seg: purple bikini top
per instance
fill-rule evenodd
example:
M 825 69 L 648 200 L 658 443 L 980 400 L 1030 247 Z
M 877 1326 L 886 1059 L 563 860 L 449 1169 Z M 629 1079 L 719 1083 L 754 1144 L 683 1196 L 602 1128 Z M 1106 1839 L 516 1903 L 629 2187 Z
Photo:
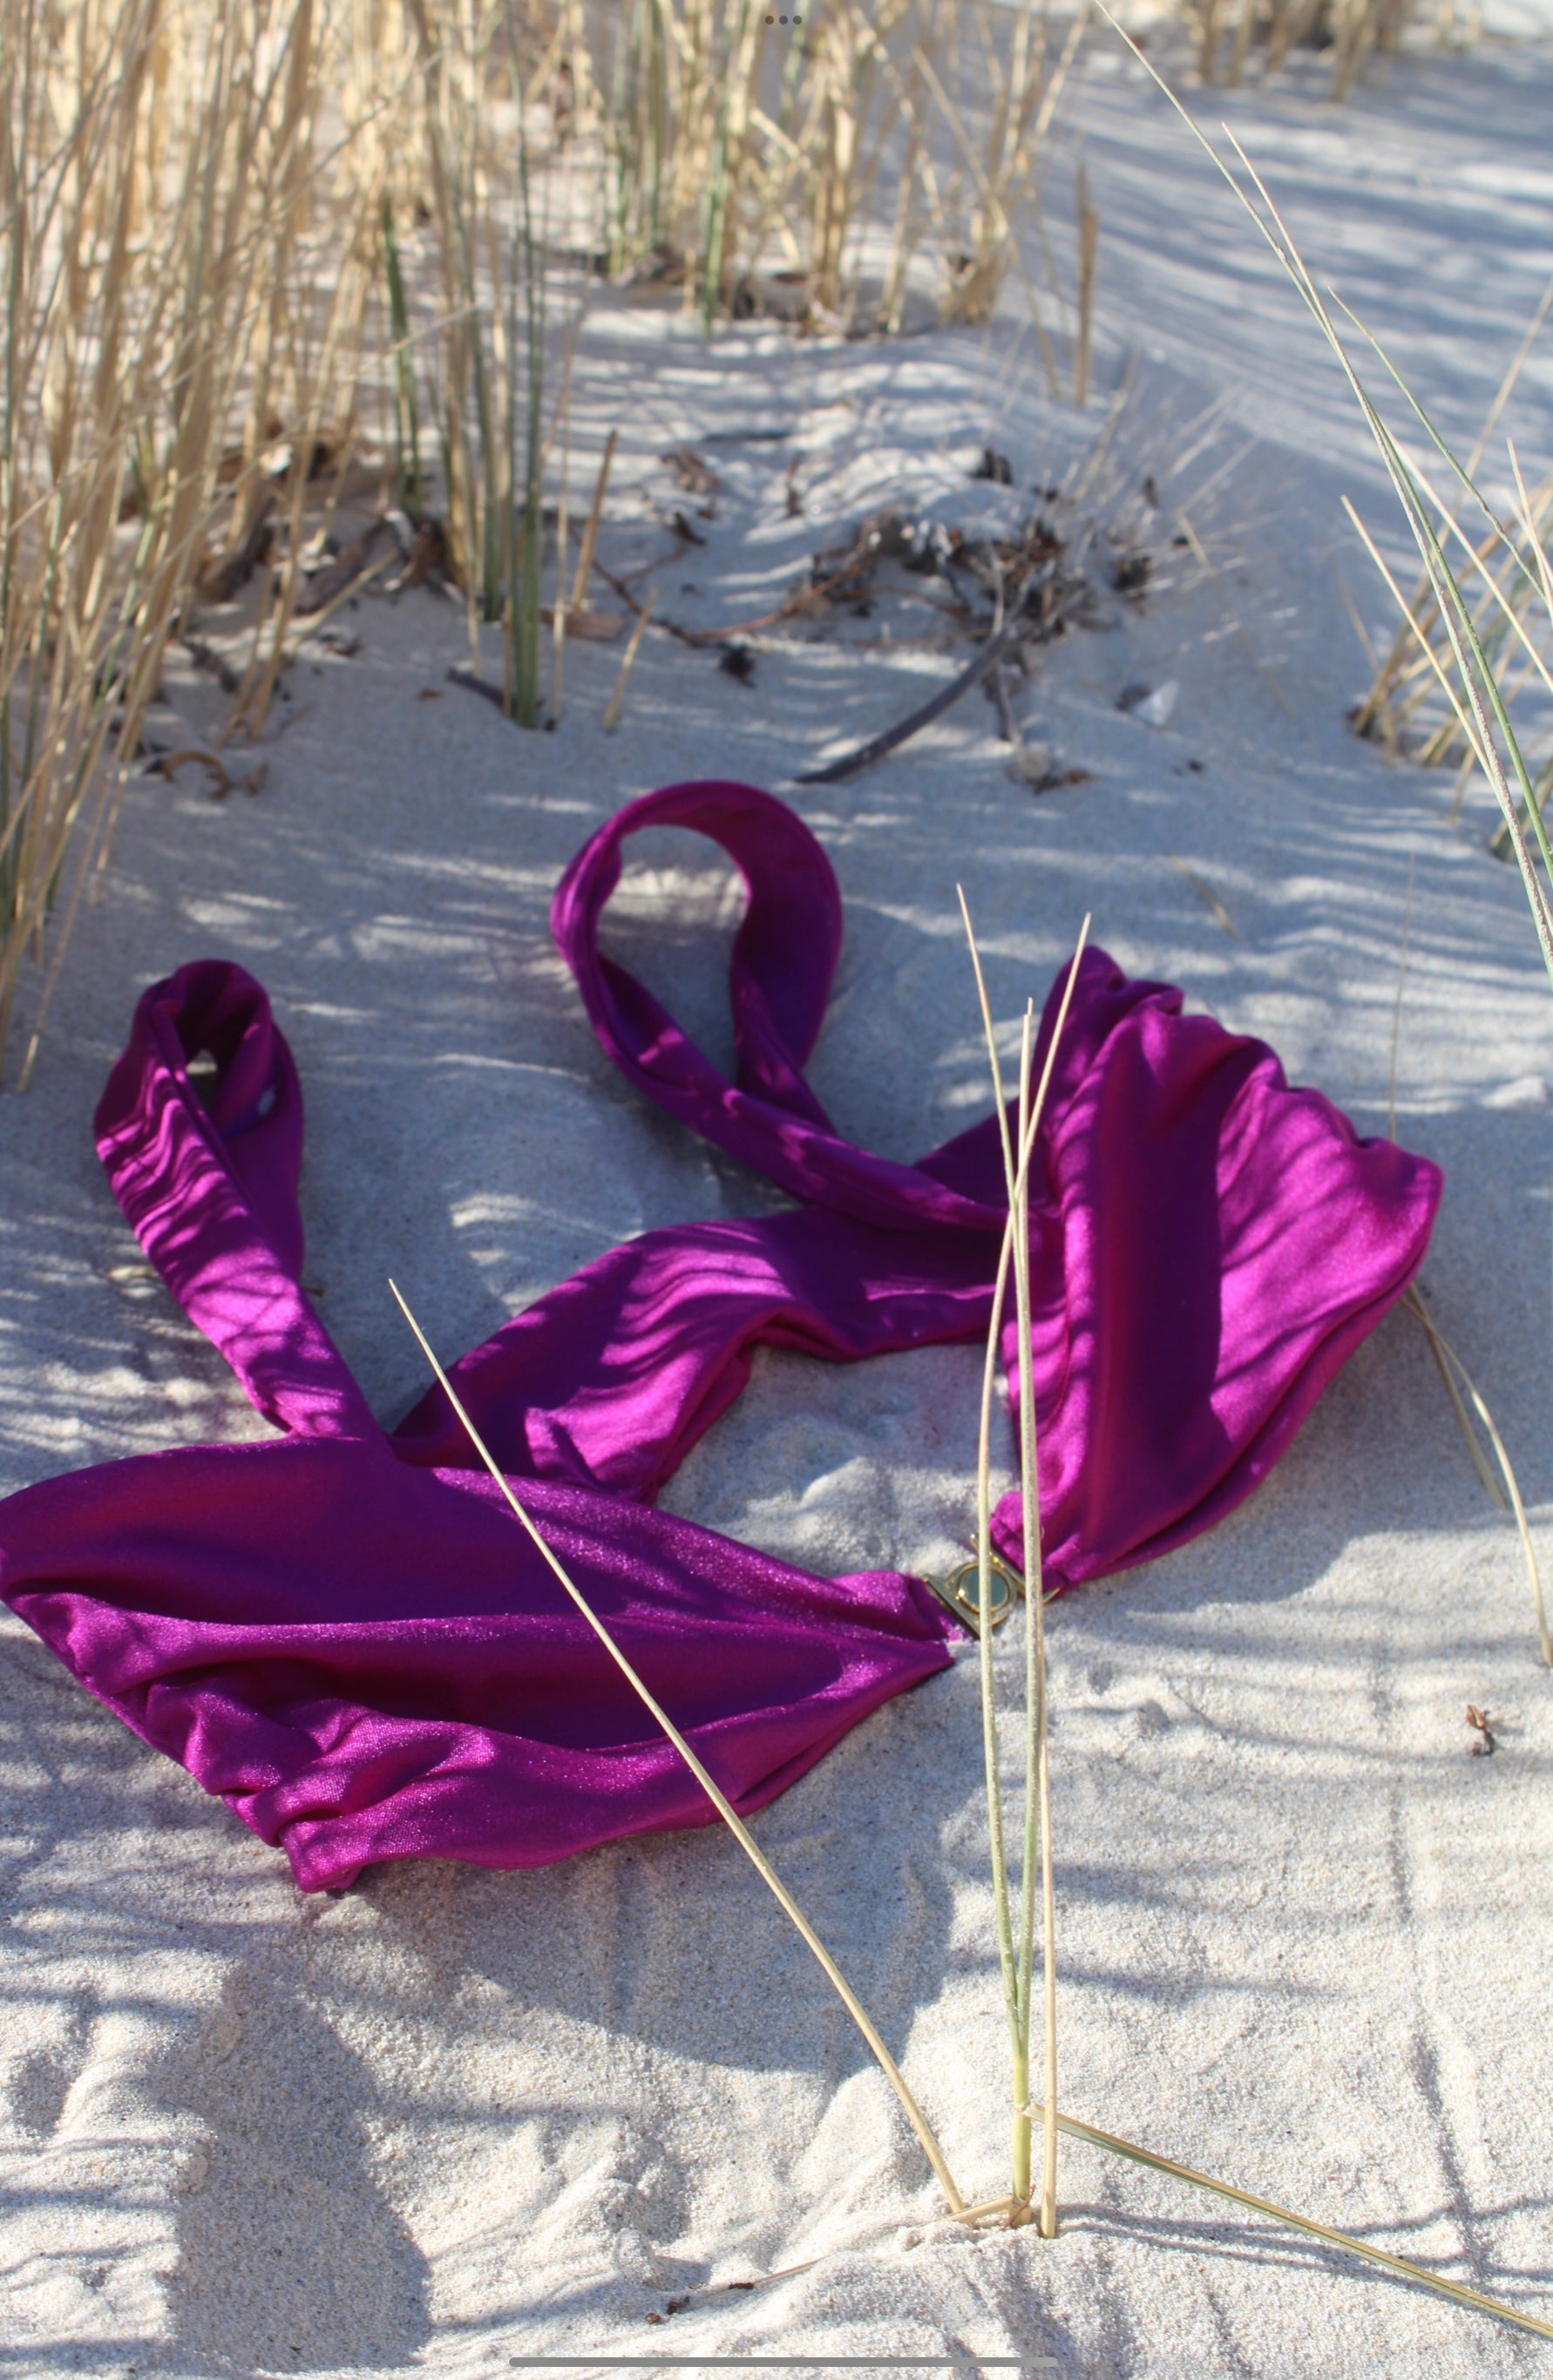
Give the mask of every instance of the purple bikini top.
M 370 1861 L 431 1854 L 529 1866 L 633 1832 L 708 1823 L 714 1814 L 508 1513 L 438 1387 L 386 1433 L 301 1287 L 301 1086 L 262 987 L 232 962 L 189 964 L 145 992 L 97 1112 L 98 1147 L 119 1203 L 172 1293 L 224 1354 L 278 1439 L 133 1457 L 46 1481 L 0 1502 L 0 1592 L 94 1694 L 287 1855 L 304 1889 L 344 1886 Z M 985 1334 L 1005 1207 L 995 1116 L 909 1166 L 868 1154 L 837 1132 L 805 1079 L 840 947 L 843 911 L 833 871 L 809 829 L 770 794 L 717 781 L 670 787 L 630 804 L 584 846 L 557 890 L 552 923 L 602 1048 L 648 1098 L 804 1203 L 771 1217 L 652 1230 L 583 1268 L 461 1360 L 450 1376 L 484 1439 L 585 1594 L 741 1811 L 772 1799 L 880 1703 L 945 1665 L 956 1624 L 923 1581 L 888 1570 L 824 1581 L 653 1507 L 661 1485 L 743 1388 L 760 1343 L 839 1361 Z M 1033 1167 L 1031 1231 L 1042 1537 L 1048 1583 L 1062 1587 L 1149 1559 L 1207 1527 L 1266 1475 L 1331 1376 L 1414 1277 L 1442 1187 L 1433 1164 L 1353 1129 L 1318 1092 L 1290 1089 L 1275 1055 L 1089 950 L 1082 963 Z M 627 835 L 660 824 L 693 828 L 724 847 L 748 890 L 729 975 L 738 1065 L 729 1082 L 644 986 L 597 947 Z M 995 1540 L 1018 1560 L 1018 1494 L 998 1507 Z M 203 1099 L 188 1068 L 205 1050 L 217 1070 Z M 967 1517 L 975 1423 L 966 1410 Z

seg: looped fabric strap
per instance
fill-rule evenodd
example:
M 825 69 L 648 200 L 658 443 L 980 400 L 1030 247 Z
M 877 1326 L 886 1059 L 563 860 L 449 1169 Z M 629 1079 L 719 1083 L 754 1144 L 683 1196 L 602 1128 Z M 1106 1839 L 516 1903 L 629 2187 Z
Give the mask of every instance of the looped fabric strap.
M 263 988 L 235 964 L 203 961 L 148 990 L 98 1109 L 99 1152 L 146 1253 L 283 1438 L 133 1458 L 46 1482 L 0 1503 L 0 1591 L 91 1691 L 287 1854 L 304 1888 L 346 1884 L 369 1860 L 441 1854 L 503 1867 L 536 1864 L 630 1832 L 710 1823 L 713 1812 L 500 1501 L 440 1387 L 385 1434 L 301 1288 L 301 1091 Z M 461 1360 L 451 1376 L 476 1425 L 595 1609 L 741 1811 L 770 1801 L 879 1704 L 945 1666 L 955 1625 L 921 1580 L 886 1570 L 825 1582 L 651 1507 L 663 1482 L 744 1386 L 758 1344 L 837 1361 L 985 1334 L 1006 1206 L 995 1116 L 908 1166 L 858 1149 L 835 1128 L 805 1080 L 839 951 L 843 912 L 831 865 L 803 821 L 768 793 L 721 782 L 671 787 L 630 805 L 585 845 L 557 891 L 552 923 L 603 1050 L 644 1095 L 803 1202 L 773 1217 L 649 1231 L 581 1269 Z M 1442 1185 L 1432 1164 L 1354 1131 L 1317 1092 L 1290 1089 L 1276 1057 L 1090 950 L 1081 965 L 1032 1171 L 1031 1253 L 1042 1538 L 1048 1584 L 1062 1586 L 1146 1560 L 1203 1530 L 1265 1476 L 1334 1372 L 1407 1285 L 1423 1259 Z M 748 892 L 730 969 L 737 1066 L 731 1083 L 597 939 L 630 833 L 667 823 L 708 834 L 734 858 Z M 999 1548 L 1018 1559 L 1021 1508 L 1011 1495 L 993 1524 Z M 203 1099 L 189 1066 L 204 1051 L 216 1070 Z
M 586 845 L 564 876 L 552 906 L 552 931 L 573 971 L 601 1044 L 629 1081 L 673 1115 L 795 1196 L 884 1228 L 932 1227 L 1001 1232 L 1004 1219 L 997 1198 L 966 1197 L 922 1170 L 867 1154 L 839 1135 L 808 1086 L 802 1071 L 819 1037 L 842 940 L 842 904 L 833 871 L 819 844 L 794 812 L 769 794 L 734 783 L 713 782 L 663 788 L 629 805 Z M 721 844 L 743 874 L 748 903 L 730 959 L 730 997 L 738 1064 L 733 1084 L 706 1058 L 646 987 L 598 950 L 600 917 L 618 881 L 625 841 L 645 828 L 691 828 Z

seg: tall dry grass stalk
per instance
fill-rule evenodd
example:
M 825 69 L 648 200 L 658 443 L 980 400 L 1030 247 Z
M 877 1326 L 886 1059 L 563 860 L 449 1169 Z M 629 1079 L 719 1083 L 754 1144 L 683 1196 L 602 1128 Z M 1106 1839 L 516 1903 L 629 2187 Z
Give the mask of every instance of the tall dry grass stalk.
M 1078 267 L 1078 324 L 1075 341 L 1073 400 L 1080 409 L 1087 403 L 1093 330 L 1093 312 L 1098 236 L 1098 216 L 1091 197 L 1086 164 L 1081 159 L 1077 181 Z
M 1282 2206 L 1262 2195 L 1221 2180 L 1082 2120 L 1059 2114 L 1056 2128 L 1065 2135 L 1169 2179 L 1178 2180 L 1413 2284 L 1419 2285 L 1448 2300 L 1541 2338 L 1553 2339 L 1553 2325 L 1495 2299 Z

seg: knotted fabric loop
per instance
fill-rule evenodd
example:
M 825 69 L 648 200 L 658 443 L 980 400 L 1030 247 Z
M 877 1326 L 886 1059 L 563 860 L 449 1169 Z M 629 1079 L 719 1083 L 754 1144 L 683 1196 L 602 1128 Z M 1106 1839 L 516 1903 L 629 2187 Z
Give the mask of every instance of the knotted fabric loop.
M 860 1150 L 835 1130 L 802 1073 L 819 1036 L 842 939 L 842 906 L 833 869 L 814 835 L 788 807 L 759 789 L 721 780 L 666 787 L 630 803 L 586 844 L 563 879 L 552 907 L 552 932 L 574 974 L 600 1044 L 630 1082 L 660 1106 L 795 1196 L 884 1228 L 940 1227 L 987 1232 L 1001 1229 L 1005 1209 L 997 1198 L 969 1196 L 922 1171 Z M 602 912 L 620 878 L 625 841 L 648 827 L 690 828 L 719 844 L 737 864 L 748 892 L 746 912 L 734 941 L 729 981 L 738 1071 L 732 1084 L 686 1036 L 654 995 L 623 966 L 600 953 L 598 937 Z

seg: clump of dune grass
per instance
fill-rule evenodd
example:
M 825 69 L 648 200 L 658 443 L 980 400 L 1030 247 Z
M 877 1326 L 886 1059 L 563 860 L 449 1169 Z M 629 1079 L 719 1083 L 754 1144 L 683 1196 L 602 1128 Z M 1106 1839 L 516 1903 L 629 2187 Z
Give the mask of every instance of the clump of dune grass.
M 28 1081 L 80 898 L 102 884 L 125 779 L 176 643 L 201 651 L 234 699 L 215 747 L 261 736 L 278 683 L 305 639 L 393 558 L 355 538 L 316 587 L 306 577 L 351 493 L 360 397 L 370 353 L 387 346 L 396 495 L 419 525 L 438 449 L 447 522 L 432 524 L 471 611 L 504 625 L 504 707 L 530 724 L 539 717 L 547 274 L 526 137 L 525 75 L 555 11 L 519 0 L 478 18 L 457 0 L 241 0 L 217 10 L 168 12 L 157 0 L 0 0 L 0 255 L 4 386 L 0 394 L 0 1060 L 28 968 L 37 977 L 20 1083 Z M 236 667 L 192 633 L 202 602 L 225 601 L 260 574 L 247 658 Z M 429 322 L 398 230 L 402 212 L 430 213 L 444 301 Z
M 200 574 L 244 545 L 261 510 L 277 509 L 292 534 L 246 695 L 259 721 L 283 662 L 302 546 L 299 523 L 321 454 L 338 457 L 350 439 L 366 282 L 357 236 L 367 195 L 345 166 L 349 128 L 323 131 L 320 95 L 338 79 L 340 12 L 314 0 L 238 0 L 218 11 L 168 13 L 151 0 L 65 0 L 45 11 L 24 0 L 0 0 L 0 253 L 4 391 L 0 405 L 0 1055 L 28 962 L 40 972 L 21 1081 L 26 1083 L 81 892 L 101 872 L 122 786 L 173 640 L 186 628 Z
M 1528 489 L 1519 456 L 1507 447 L 1516 500 L 1513 507 L 1491 509 L 1470 528 L 1460 519 L 1461 499 L 1440 499 L 1415 460 L 1413 473 L 1429 504 L 1435 538 L 1455 561 L 1455 574 L 1469 601 L 1473 629 L 1507 706 L 1533 700 L 1544 709 L 1553 691 L 1553 601 L 1547 554 L 1553 535 L 1553 476 L 1545 475 Z M 1462 722 L 1468 704 L 1448 624 L 1427 571 L 1404 593 L 1384 564 L 1365 526 L 1354 516 L 1360 534 L 1384 575 L 1402 614 L 1390 649 L 1377 662 L 1371 686 L 1354 718 L 1358 732 L 1383 739 L 1388 748 L 1426 765 L 1455 765 L 1459 771 L 1452 816 L 1481 765 L 1474 736 Z M 1499 387 L 1485 424 L 1462 471 L 1474 512 L 1483 512 L 1474 490 L 1495 431 L 1553 308 L 1553 280 L 1549 280 Z M 1531 766 L 1534 797 L 1540 809 L 1553 787 L 1553 729 L 1545 716 L 1527 730 L 1527 740 L 1540 729 L 1545 755 Z M 1509 856 L 1509 830 L 1502 823 L 1492 845 L 1500 856 Z
M 1432 34 L 1438 46 L 1457 45 L 1471 34 L 1470 24 L 1458 25 L 1454 0 L 1438 0 L 1431 21 L 1414 0 L 1186 0 L 1182 12 L 1193 41 L 1197 70 L 1202 81 L 1240 85 L 1254 59 L 1268 78 L 1278 74 L 1296 48 L 1319 51 L 1331 67 L 1330 97 L 1339 103 L 1351 98 L 1366 64 L 1374 55 L 1394 55 L 1412 28 Z
M 754 0 L 624 0 L 620 7 L 588 11 L 588 81 L 605 171 L 603 252 L 615 273 L 650 267 L 677 281 L 710 329 L 722 311 L 787 310 L 820 323 L 899 328 L 914 266 L 931 274 L 941 320 L 985 321 L 1010 270 L 1020 271 L 1018 232 L 1036 206 L 1038 160 L 1082 38 L 1082 19 L 1057 35 L 1031 0 L 1011 10 L 981 0 L 818 0 L 800 30 L 773 25 Z
M 556 278 L 594 268 L 677 281 L 708 326 L 795 285 L 791 319 L 819 327 L 899 329 L 912 285 L 930 281 L 942 319 L 986 320 L 1019 255 L 1047 139 L 1083 37 L 1079 19 L 1058 39 L 1032 0 L 1012 10 L 987 0 L 820 0 L 791 39 L 747 0 L 237 0 L 221 9 L 168 11 L 156 0 L 0 0 L 0 268 L 4 273 L 4 386 L 0 393 L 0 1060 L 28 966 L 38 975 L 21 1080 L 29 1075 L 79 898 L 102 885 L 121 791 L 174 643 L 191 636 L 197 606 L 263 576 L 224 742 L 261 736 L 281 676 L 322 614 L 304 571 L 343 504 L 369 357 L 382 358 L 398 513 L 434 541 L 465 601 L 472 647 L 484 622 L 503 627 L 502 707 L 521 723 L 539 723 L 546 493 L 582 298 L 571 290 L 563 370 L 554 373 Z M 549 716 L 558 718 L 569 602 L 560 555 Z M 346 601 L 391 558 L 366 552 L 328 600 Z M 1028 287 L 1053 386 L 1052 346 Z

